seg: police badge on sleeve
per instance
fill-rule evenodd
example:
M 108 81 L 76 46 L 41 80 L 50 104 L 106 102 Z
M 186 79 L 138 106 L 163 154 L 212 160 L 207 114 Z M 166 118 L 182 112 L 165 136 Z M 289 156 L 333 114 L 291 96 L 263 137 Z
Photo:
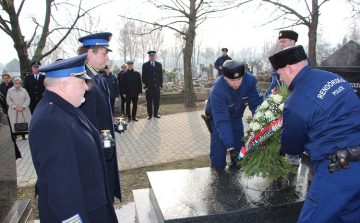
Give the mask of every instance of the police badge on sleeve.
M 259 96 L 259 97 L 263 97 L 263 93 L 259 85 L 259 83 L 256 83 L 255 87 Z

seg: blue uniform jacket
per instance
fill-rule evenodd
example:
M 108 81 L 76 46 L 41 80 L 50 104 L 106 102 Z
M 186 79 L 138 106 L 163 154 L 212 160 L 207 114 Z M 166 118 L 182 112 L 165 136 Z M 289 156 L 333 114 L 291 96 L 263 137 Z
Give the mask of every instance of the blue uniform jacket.
M 108 76 L 106 73 L 102 75 L 104 80 L 105 80 L 109 89 L 110 93 L 110 98 L 114 98 L 119 97 L 120 92 L 119 85 L 119 84 L 116 77 L 110 72 Z
M 85 94 L 85 102 L 79 107 L 85 115 L 98 131 L 100 133 L 101 130 L 110 130 L 113 138 L 115 139 L 113 120 L 112 111 L 110 105 L 109 95 L 109 91 L 106 83 L 99 74 L 90 64 L 86 63 L 85 67 L 87 75 L 91 78 L 89 85 L 89 90 Z M 114 192 L 115 196 L 121 200 L 121 192 L 119 176 L 118 168 L 117 163 L 117 158 L 116 147 L 114 152 L 106 156 L 107 161 L 112 160 L 113 166 L 110 171 L 107 172 L 112 175 L 108 177 L 115 181 L 113 186 L 115 191 Z
M 275 87 L 275 91 L 276 89 L 276 88 L 280 82 L 280 78 L 279 74 L 275 71 L 274 72 L 273 70 L 272 75 L 270 79 L 270 80 L 269 84 L 270 82 L 269 88 L 266 92 L 265 97 L 267 97 L 271 94 L 274 93 L 272 92 Z M 308 65 L 311 69 L 311 62 L 309 58 L 307 58 L 308 64 Z
M 283 114 L 283 128 L 281 136 L 281 151 L 286 154 L 295 155 L 300 154 L 305 150 L 310 156 L 312 162 L 327 159 L 329 155 L 335 154 L 337 150 L 342 150 L 354 146 L 360 145 L 360 101 L 354 92 L 350 84 L 343 78 L 333 73 L 317 70 L 313 70 L 309 67 L 305 66 L 294 79 L 288 88 L 292 93 L 285 102 Z
M 139 72 L 132 69 L 131 71 L 129 70 L 128 70 L 121 75 L 121 82 L 122 86 L 121 87 L 123 91 L 123 94 L 125 94 L 127 98 L 131 98 L 138 97 L 139 94 L 142 94 L 142 86 L 140 74 Z
M 206 106 L 206 110 L 213 118 L 216 129 L 219 134 L 222 141 L 226 148 L 238 148 L 234 140 L 235 137 L 243 137 L 243 130 L 242 117 L 247 104 L 248 103 L 251 111 L 254 115 L 256 109 L 263 101 L 263 94 L 258 84 L 256 78 L 251 74 L 245 71 L 240 88 L 234 91 L 227 83 L 223 75 L 217 79 L 212 87 Z M 236 129 L 241 129 L 242 135 L 233 135 Z
M 24 87 L 27 91 L 31 100 L 30 99 L 30 104 L 29 106 L 32 113 L 43 96 L 42 96 L 45 90 L 45 87 L 43 83 L 45 78 L 45 75 L 39 74 L 38 80 L 35 79 L 34 74 L 32 74 L 30 75 L 25 77 L 24 80 L 23 85 Z
M 142 81 L 144 85 L 144 88 L 149 88 L 146 92 L 146 100 L 160 100 L 160 91 L 161 91 L 159 87 L 163 87 L 163 77 L 162 64 L 156 61 L 155 62 L 155 69 L 151 64 L 149 60 L 148 62 L 144 63 L 142 67 Z
M 29 133 L 29 141 L 33 162 L 38 178 L 35 188 L 35 193 L 39 198 L 39 210 L 41 222 L 59 222 L 67 219 L 77 214 L 79 214 L 83 222 L 89 222 L 88 213 L 108 204 L 108 208 L 114 221 L 108 222 L 116 222 L 116 215 L 111 203 L 106 166 L 106 162 L 102 151 L 100 137 L 99 133 L 80 110 L 53 92 L 46 90 L 41 101 L 36 108 L 37 112 L 32 117 Z
M 222 69 L 218 68 L 223 65 L 223 63 L 227 60 L 232 60 L 232 58 L 227 55 L 228 56 L 222 56 L 218 58 L 217 59 L 214 64 L 215 68 L 218 70 L 218 74 L 219 76 L 222 75 Z

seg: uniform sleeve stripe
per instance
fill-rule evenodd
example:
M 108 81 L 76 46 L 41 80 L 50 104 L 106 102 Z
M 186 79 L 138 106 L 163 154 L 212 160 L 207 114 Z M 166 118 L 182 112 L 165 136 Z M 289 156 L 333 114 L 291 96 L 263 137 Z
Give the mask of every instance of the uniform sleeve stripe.
M 61 222 L 64 223 L 83 223 L 83 222 L 79 214 L 77 214 L 73 216 Z

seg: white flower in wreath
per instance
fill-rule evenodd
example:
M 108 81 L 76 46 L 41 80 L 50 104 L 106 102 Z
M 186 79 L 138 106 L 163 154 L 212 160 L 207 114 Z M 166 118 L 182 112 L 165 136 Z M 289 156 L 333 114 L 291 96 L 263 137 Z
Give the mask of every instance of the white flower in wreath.
M 280 104 L 278 108 L 282 111 L 283 111 L 284 103 Z
M 250 128 L 254 131 L 256 131 L 260 129 L 260 124 L 257 122 L 251 122 L 249 125 Z
M 259 121 L 262 116 L 262 113 L 260 112 L 256 112 L 255 117 L 254 116 L 255 120 L 258 120 Z
M 270 120 L 276 119 L 275 118 L 275 117 L 273 113 L 269 110 L 265 112 L 265 117 L 269 119 Z
M 283 97 L 281 95 L 275 94 L 276 95 L 272 95 L 272 97 L 271 97 L 273 101 L 277 104 L 280 104 L 278 103 L 282 102 Z
M 263 110 L 269 107 L 269 104 L 267 100 L 266 100 L 260 105 L 260 109 Z

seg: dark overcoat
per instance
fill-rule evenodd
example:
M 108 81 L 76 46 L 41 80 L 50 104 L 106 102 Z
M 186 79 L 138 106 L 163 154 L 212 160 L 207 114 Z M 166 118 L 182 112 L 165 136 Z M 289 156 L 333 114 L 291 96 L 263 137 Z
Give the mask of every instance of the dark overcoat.
M 113 138 L 115 139 L 113 120 L 112 111 L 110 106 L 109 91 L 106 83 L 99 74 L 90 64 L 86 63 L 85 67 L 87 75 L 92 78 L 88 81 L 89 89 L 85 94 L 85 102 L 79 107 L 85 115 L 100 133 L 101 130 L 110 130 Z M 114 189 L 110 192 L 121 200 L 121 192 L 119 176 L 117 162 L 116 147 L 115 150 L 111 153 L 106 156 L 110 185 L 109 186 Z
M 9 89 L 14 86 L 13 82 L 11 80 L 7 86 L 5 83 L 1 83 L 0 86 L 0 94 L 1 92 L 0 97 L 0 103 L 3 109 L 4 113 L 8 114 L 7 113 L 8 111 L 8 107 L 6 101 L 6 100 L 8 89 Z
M 106 82 L 108 86 L 110 93 L 110 98 L 114 98 L 119 97 L 120 92 L 119 85 L 119 84 L 116 77 L 110 72 L 111 73 L 107 74 L 106 73 L 102 75 L 103 78 Z
M 35 193 L 39 198 L 38 202 L 40 219 L 41 222 L 60 222 L 68 219 L 78 214 L 83 222 L 95 222 L 96 218 L 102 222 L 117 222 L 115 213 L 110 196 L 105 158 L 102 150 L 100 136 L 97 130 L 90 122 L 80 110 L 53 92 L 46 90 L 43 99 L 38 105 L 36 112 L 32 118 L 32 122 L 29 131 L 29 142 L 34 166 L 36 170 L 38 178 L 35 188 Z
M 128 70 L 122 74 L 121 79 L 122 87 L 121 87 L 123 90 L 123 95 L 125 94 L 127 98 L 131 98 L 138 97 L 138 95 L 142 93 L 142 86 L 140 74 L 138 71 L 130 70 L 132 71 Z
M 120 96 L 124 95 L 123 94 L 123 92 L 121 86 L 122 85 L 121 82 L 121 77 L 124 72 L 125 71 L 120 70 L 122 71 L 118 74 L 117 79 L 119 84 L 120 92 Z
M 149 60 L 148 62 L 144 63 L 142 67 L 142 81 L 145 86 L 143 87 L 148 89 L 146 92 L 146 100 L 160 100 L 160 91 L 159 87 L 163 87 L 163 79 L 162 66 L 160 62 L 155 61 L 155 69 L 151 64 Z
M 27 91 L 31 100 L 30 99 L 30 104 L 29 106 L 32 113 L 33 113 L 35 108 L 43 96 L 42 95 L 45 90 L 44 82 L 45 76 L 46 75 L 39 74 L 39 79 L 37 80 L 35 79 L 34 74 L 32 74 L 30 75 L 25 77 L 23 86 Z

